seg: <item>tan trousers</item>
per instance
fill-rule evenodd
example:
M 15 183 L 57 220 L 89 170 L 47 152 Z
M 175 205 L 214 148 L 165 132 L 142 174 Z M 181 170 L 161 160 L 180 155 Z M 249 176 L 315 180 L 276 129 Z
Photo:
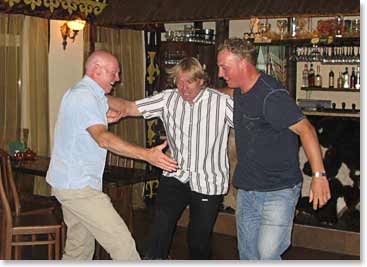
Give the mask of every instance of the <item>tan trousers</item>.
M 94 254 L 95 238 L 110 255 L 113 260 L 139 260 L 140 257 L 136 249 L 135 242 L 124 221 L 116 211 L 107 195 L 88 186 L 82 189 L 71 189 L 63 190 L 52 188 L 52 193 L 58 200 L 62 206 L 64 220 L 67 226 L 67 236 L 65 249 L 62 260 L 91 260 Z

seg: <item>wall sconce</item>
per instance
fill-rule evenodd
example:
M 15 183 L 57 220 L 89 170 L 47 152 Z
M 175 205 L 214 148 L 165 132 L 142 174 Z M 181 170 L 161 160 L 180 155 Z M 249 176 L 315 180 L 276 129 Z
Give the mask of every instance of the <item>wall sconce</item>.
M 69 38 L 73 40 L 74 43 L 74 41 L 76 36 L 79 31 L 83 29 L 86 23 L 86 21 L 84 20 L 77 19 L 75 20 L 69 21 L 64 23 L 60 28 L 61 34 L 63 39 L 63 43 L 62 43 L 64 51 L 66 48 L 67 42 L 67 38 Z

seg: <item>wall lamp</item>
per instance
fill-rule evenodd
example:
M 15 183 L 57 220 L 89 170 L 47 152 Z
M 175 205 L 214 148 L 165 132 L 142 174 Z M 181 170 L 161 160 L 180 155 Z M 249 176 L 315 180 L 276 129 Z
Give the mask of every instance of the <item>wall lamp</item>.
M 68 21 L 63 24 L 60 28 L 61 33 L 63 40 L 62 44 L 65 51 L 67 43 L 67 38 L 72 39 L 74 43 L 75 38 L 79 31 L 83 29 L 86 23 L 86 21 L 85 20 L 77 19 L 76 20 Z

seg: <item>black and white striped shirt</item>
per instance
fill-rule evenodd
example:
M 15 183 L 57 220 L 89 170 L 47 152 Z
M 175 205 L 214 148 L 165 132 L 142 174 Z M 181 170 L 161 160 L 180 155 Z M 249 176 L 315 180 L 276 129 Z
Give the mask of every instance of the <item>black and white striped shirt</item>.
M 204 194 L 211 195 L 217 195 L 224 194 L 228 191 L 229 170 L 227 150 L 229 128 L 233 126 L 233 101 L 231 97 L 211 88 L 207 88 L 200 91 L 192 103 L 183 100 L 177 89 L 169 89 L 162 92 L 151 97 L 136 101 L 137 108 L 143 115 L 145 119 L 158 117 L 163 121 L 169 144 L 171 155 L 178 163 L 178 171 L 170 173 L 163 171 L 163 176 L 174 177 L 184 183 L 189 181 L 191 190 Z

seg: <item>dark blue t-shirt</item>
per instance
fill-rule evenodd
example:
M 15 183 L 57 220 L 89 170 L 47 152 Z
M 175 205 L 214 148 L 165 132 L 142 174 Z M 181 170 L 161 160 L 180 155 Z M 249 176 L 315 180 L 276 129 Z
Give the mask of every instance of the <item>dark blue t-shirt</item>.
M 287 128 L 305 118 L 293 99 L 289 95 L 287 90 L 274 78 L 262 72 L 251 90 L 243 94 L 239 88 L 235 89 L 234 94 L 234 116 L 235 136 L 238 162 L 235 171 L 233 181 L 234 185 L 239 188 L 244 190 L 259 191 L 273 191 L 291 187 L 302 181 L 302 174 L 299 166 L 298 147 L 298 136 Z

